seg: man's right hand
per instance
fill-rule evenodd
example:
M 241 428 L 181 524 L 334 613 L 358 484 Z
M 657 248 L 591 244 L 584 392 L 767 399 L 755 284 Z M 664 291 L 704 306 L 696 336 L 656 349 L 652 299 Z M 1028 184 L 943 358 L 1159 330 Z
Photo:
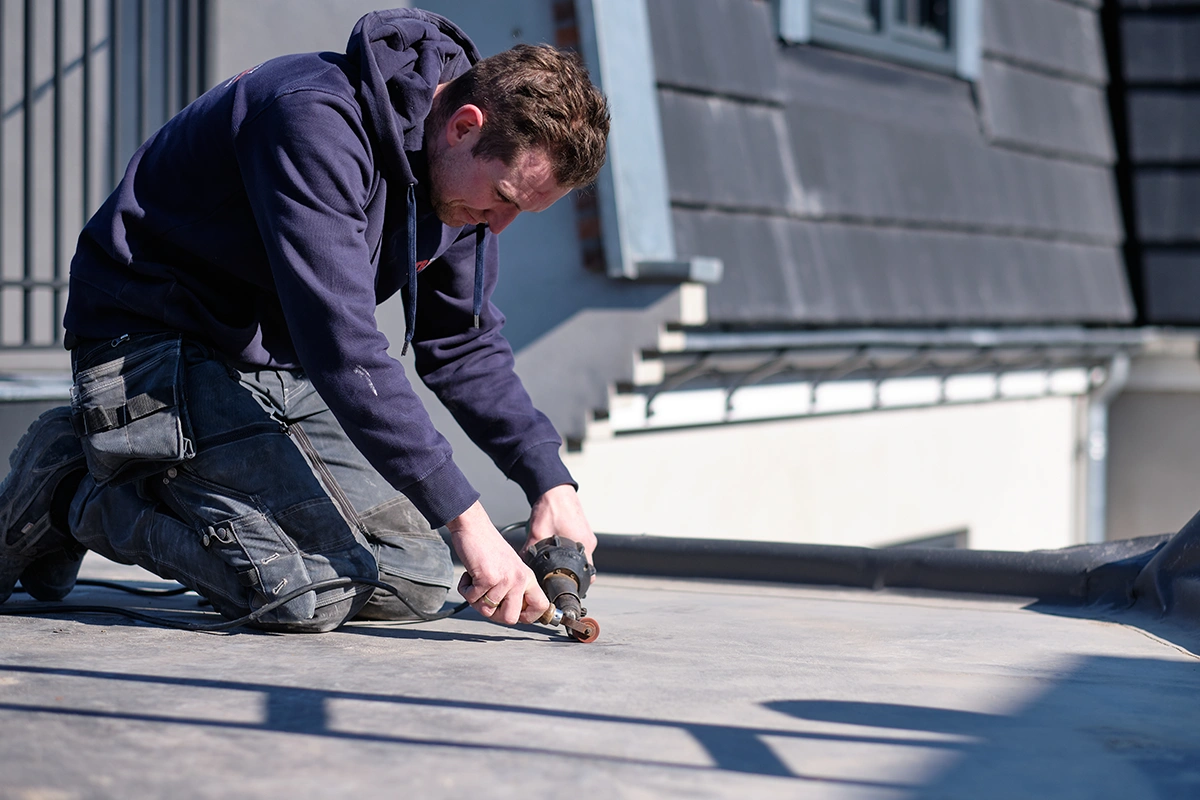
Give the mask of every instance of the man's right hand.
M 467 511 L 447 523 L 453 546 L 466 570 L 459 584 L 459 592 L 481 615 L 495 622 L 510 625 L 520 622 L 530 623 L 539 619 L 549 606 L 547 598 L 537 583 L 534 575 L 516 552 L 503 538 L 492 523 L 480 503 L 476 501 Z

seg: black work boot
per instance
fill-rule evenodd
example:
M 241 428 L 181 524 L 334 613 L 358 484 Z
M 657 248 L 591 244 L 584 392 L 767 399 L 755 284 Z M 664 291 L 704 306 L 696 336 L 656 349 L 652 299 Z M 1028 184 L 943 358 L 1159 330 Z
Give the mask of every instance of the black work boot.
M 47 411 L 32 424 L 9 458 L 11 471 L 0 487 L 0 604 L 9 598 L 18 579 L 29 593 L 38 600 L 61 600 L 73 587 L 85 549 L 65 530 L 65 508 L 53 508 L 56 492 L 61 486 L 77 485 L 86 468 L 81 446 L 73 431 L 69 406 Z

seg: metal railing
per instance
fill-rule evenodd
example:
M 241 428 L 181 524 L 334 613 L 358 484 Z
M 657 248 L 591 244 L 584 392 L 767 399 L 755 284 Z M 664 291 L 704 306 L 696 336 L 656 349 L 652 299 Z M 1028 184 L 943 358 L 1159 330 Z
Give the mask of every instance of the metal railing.
M 144 138 L 205 89 L 207 0 L 0 0 L 0 353 L 61 346 L 69 264 L 78 232 L 121 176 L 125 164 Z

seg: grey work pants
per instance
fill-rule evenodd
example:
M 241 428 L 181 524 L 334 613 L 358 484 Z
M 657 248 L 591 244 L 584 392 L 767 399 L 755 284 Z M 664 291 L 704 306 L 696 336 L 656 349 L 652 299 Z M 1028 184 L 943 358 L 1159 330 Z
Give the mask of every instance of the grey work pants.
M 85 546 L 117 562 L 137 564 L 165 578 L 174 579 L 207 598 L 222 615 L 234 619 L 303 586 L 336 577 L 366 577 L 396 584 L 411 603 L 427 613 L 439 609 L 453 581 L 448 547 L 404 496 L 392 488 L 356 449 L 306 377 L 296 370 L 238 371 L 209 348 L 168 333 L 80 343 L 73 352 L 73 413 L 90 469 L 75 495 L 69 513 L 70 533 Z M 403 618 L 410 613 L 391 596 L 360 585 L 305 593 L 265 615 L 259 626 L 275 630 L 328 631 L 357 615 L 377 619 Z

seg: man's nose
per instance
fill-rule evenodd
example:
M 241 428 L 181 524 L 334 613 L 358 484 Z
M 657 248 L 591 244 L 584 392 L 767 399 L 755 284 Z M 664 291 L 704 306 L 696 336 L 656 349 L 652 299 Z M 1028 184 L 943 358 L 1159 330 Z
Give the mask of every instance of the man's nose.
M 488 211 L 485 218 L 489 228 L 494 234 L 499 234 L 513 222 L 520 212 L 516 209 L 510 208 L 502 208 Z

